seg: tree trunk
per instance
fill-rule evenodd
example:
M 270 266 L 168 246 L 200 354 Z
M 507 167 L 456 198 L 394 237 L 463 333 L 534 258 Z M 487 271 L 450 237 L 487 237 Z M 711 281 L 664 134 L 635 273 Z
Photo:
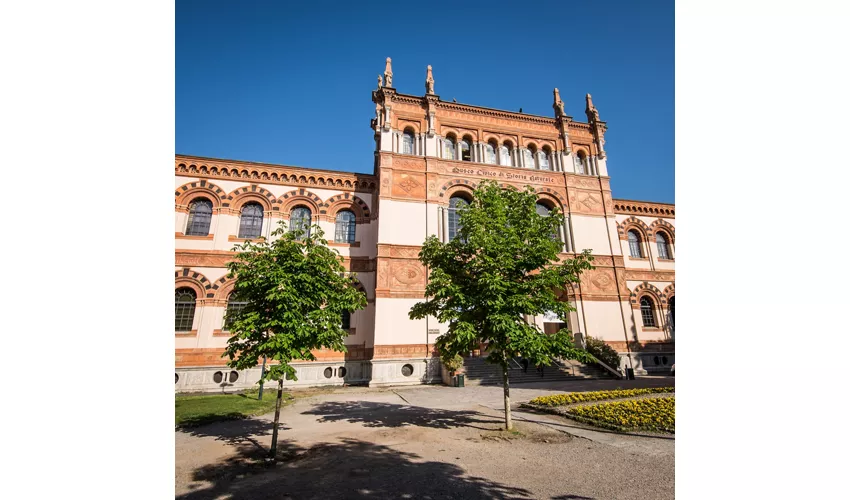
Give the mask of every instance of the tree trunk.
M 282 398 L 283 390 L 283 381 L 282 377 L 279 381 L 275 410 L 272 439 L 270 454 L 271 458 L 276 458 L 278 435 L 279 421 Z
M 505 418 L 506 430 L 512 430 L 512 424 L 510 404 L 510 393 L 508 372 L 508 368 L 506 363 L 502 365 L 503 377 L 504 402 L 505 414 Z

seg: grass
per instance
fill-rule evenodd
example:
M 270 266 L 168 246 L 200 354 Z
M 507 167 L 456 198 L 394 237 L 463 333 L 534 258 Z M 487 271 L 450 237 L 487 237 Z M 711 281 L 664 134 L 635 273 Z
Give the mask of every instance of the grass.
M 194 427 L 219 421 L 240 419 L 268 413 L 274 411 L 277 392 L 276 390 L 264 390 L 263 400 L 258 400 L 258 388 L 244 393 L 226 394 L 208 394 L 176 395 L 175 400 L 175 424 L 179 427 Z M 286 404 L 292 400 L 292 396 L 288 393 L 284 393 L 282 404 Z

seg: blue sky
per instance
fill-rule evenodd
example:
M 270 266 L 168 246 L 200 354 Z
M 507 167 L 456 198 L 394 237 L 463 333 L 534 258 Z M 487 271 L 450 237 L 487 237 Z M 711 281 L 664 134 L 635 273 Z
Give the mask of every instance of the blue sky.
M 445 100 L 542 115 L 553 116 L 552 89 L 558 87 L 568 115 L 586 122 L 584 94 L 590 93 L 609 129 L 605 140 L 614 197 L 662 202 L 674 202 L 674 1 L 498 2 L 422 2 L 313 1 L 305 2 L 177 0 L 176 5 L 176 153 L 368 173 L 372 173 L 374 144 L 369 124 L 375 109 L 370 97 L 387 56 L 393 59 L 394 87 L 401 93 L 423 95 L 426 65 L 433 65 L 436 93 Z

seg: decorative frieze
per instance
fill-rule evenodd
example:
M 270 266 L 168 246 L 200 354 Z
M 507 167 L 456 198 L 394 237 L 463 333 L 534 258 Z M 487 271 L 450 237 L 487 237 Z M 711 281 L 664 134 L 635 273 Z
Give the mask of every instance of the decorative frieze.
M 657 216 L 669 218 L 675 218 L 675 204 L 658 203 L 630 200 L 614 199 L 614 212 L 618 214 L 648 216 Z

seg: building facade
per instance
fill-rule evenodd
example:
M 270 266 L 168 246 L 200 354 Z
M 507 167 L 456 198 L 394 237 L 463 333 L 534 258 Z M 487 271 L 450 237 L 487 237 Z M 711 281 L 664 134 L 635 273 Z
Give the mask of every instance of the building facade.
M 180 155 L 175 156 L 175 375 L 177 391 L 248 387 L 259 380 L 260 368 L 238 372 L 227 369 L 221 356 L 229 336 L 224 316 L 228 307 L 238 307 L 225 269 L 235 243 L 268 236 L 282 219 L 293 225 L 319 223 L 333 247 L 339 250 L 347 270 L 355 274 L 367 298 L 367 307 L 347 317 L 347 353 L 319 351 L 315 362 L 297 363 L 298 385 L 365 383 L 372 385 L 419 384 L 440 381 L 440 363 L 432 352 L 435 341 L 447 328 L 434 319 L 412 320 L 407 317 L 412 305 L 423 299 L 427 274 L 417 257 L 425 237 L 454 238 L 458 210 L 471 199 L 473 189 L 483 178 L 518 188 L 530 186 L 539 194 L 538 210 L 542 213 L 557 206 L 567 218 L 560 232 L 563 258 L 590 248 L 595 269 L 584 274 L 579 285 L 561 295 L 576 308 L 568 320 L 571 331 L 601 339 L 621 353 L 621 368 L 632 367 L 639 374 L 667 371 L 674 361 L 675 247 L 675 205 L 613 198 L 604 147 L 606 126 L 588 93 L 586 97 L 586 123 L 567 116 L 557 88 L 553 93 L 553 118 L 444 101 L 436 93 L 431 67 L 427 67 L 424 96 L 405 95 L 393 89 L 390 58 L 373 92 L 375 156 L 373 175 Z M 544 316 L 532 318 L 544 331 L 556 330 L 560 319 Z

